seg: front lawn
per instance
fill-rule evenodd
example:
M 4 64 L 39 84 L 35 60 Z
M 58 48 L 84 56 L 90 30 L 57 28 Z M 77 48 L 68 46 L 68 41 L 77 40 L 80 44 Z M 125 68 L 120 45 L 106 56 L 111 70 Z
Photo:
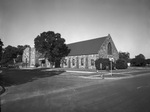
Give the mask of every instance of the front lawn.
M 3 72 L 2 77 L 3 75 L 3 81 L 5 86 L 7 90 L 6 93 L 3 98 L 6 100 L 13 99 L 24 96 L 28 96 L 33 95 L 38 93 L 38 94 L 42 93 L 43 94 L 47 94 L 47 93 L 56 91 L 70 88 L 84 85 L 92 83 L 96 82 L 95 81 L 88 79 L 80 78 L 70 73 L 66 73 L 65 71 L 61 70 L 57 70 L 47 71 L 39 69 L 29 70 L 25 69 L 21 70 L 17 69 L 4 69 Z
M 24 70 L 20 69 L 3 69 L 3 71 L 1 75 L 2 75 L 1 78 L 2 76 L 2 81 L 5 87 L 11 86 L 14 85 L 18 85 L 26 83 L 31 82 L 40 78 L 49 77 L 53 76 L 58 75 L 64 72 L 65 71 L 55 71 L 45 72 L 47 71 L 43 72 L 42 70 L 44 69 L 22 69 Z

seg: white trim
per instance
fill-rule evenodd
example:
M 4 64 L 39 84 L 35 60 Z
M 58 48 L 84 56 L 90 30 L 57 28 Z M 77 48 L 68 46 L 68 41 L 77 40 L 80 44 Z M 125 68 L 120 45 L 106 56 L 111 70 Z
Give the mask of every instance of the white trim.
M 83 71 L 78 71 L 66 70 L 66 72 L 73 73 L 90 73 L 88 74 L 92 73 L 96 73 L 95 72 Z

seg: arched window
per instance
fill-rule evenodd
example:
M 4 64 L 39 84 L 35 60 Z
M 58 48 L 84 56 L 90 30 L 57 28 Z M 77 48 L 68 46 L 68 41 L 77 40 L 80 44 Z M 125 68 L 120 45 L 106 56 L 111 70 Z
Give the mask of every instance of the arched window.
M 108 55 L 112 55 L 112 47 L 110 41 L 108 44 Z

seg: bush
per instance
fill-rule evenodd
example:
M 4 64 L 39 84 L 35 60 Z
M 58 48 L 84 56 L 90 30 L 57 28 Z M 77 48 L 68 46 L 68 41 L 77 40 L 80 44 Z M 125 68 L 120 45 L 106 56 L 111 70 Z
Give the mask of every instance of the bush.
M 131 60 L 131 66 L 137 66 L 141 67 L 146 66 L 146 62 L 145 59 L 141 58 L 135 58 Z
M 110 71 L 111 67 L 110 67 L 111 65 L 110 65 L 110 62 L 109 59 L 106 59 L 106 58 L 104 59 L 103 58 L 100 58 L 95 61 L 95 65 L 97 70 L 106 70 L 106 69 L 109 69 Z M 115 64 L 112 62 L 112 69 L 114 69 L 115 66 Z M 100 63 L 102 66 L 100 67 Z M 102 67 L 102 68 L 101 68 Z
M 128 66 L 126 60 L 122 59 L 118 59 L 116 62 L 116 68 L 119 69 L 127 69 Z
M 38 62 L 37 64 L 36 62 L 35 67 L 39 67 L 40 66 Z

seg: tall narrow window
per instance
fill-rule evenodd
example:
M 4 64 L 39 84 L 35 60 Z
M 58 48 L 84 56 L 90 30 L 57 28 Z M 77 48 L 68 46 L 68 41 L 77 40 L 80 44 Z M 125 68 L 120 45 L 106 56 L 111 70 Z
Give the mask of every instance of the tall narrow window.
M 84 64 L 84 58 L 81 58 L 81 66 L 85 65 Z
M 108 55 L 112 55 L 112 47 L 110 41 L 108 44 Z
M 72 59 L 72 65 L 75 66 L 75 59 Z
M 94 59 L 91 59 L 91 66 L 94 66 L 95 62 Z

